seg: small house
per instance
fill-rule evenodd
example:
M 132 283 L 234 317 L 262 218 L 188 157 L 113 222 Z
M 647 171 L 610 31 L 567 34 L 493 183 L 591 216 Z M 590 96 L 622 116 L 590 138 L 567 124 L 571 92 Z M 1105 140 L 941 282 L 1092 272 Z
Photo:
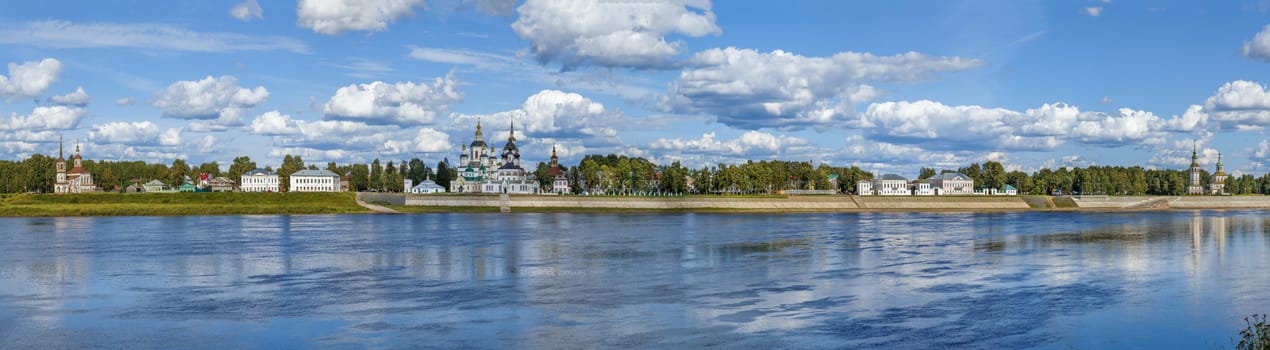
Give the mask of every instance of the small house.
M 431 180 L 424 180 L 419 184 L 414 186 L 409 189 L 409 192 L 413 194 L 427 194 L 440 193 L 445 192 L 444 188 L 440 186 Z
M 196 186 L 190 182 L 184 182 L 178 187 L 178 191 L 182 193 L 191 192 L 196 192 L 198 191 Z

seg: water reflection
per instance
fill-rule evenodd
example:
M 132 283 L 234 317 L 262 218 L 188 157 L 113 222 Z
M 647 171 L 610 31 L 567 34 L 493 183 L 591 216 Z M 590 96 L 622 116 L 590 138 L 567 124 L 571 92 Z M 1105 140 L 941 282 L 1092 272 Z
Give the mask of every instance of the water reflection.
M 201 338 L 214 347 L 332 346 L 336 345 L 565 348 L 580 347 L 911 347 L 996 348 L 1059 347 L 1095 348 L 1223 342 L 1241 326 L 1241 317 L 1270 307 L 1256 295 L 1270 286 L 1263 257 L 1270 253 L 1263 211 L 1092 213 L 892 213 L 765 215 L 450 214 L 394 216 L 284 216 L 0 219 L 17 230 L 0 236 L 0 341 L 20 347 L 101 346 L 126 342 L 162 347 Z

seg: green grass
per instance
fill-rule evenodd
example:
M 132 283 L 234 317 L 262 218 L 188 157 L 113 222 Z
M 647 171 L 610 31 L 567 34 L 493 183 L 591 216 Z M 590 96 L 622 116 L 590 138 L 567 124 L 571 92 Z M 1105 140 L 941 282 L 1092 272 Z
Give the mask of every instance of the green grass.
M 98 193 L 60 195 L 48 194 L 23 194 L 0 197 L 0 216 L 126 216 L 157 215 L 161 216 L 184 215 L 282 214 L 367 213 L 366 209 L 356 204 L 353 193 L 219 193 L 158 193 L 144 194 Z

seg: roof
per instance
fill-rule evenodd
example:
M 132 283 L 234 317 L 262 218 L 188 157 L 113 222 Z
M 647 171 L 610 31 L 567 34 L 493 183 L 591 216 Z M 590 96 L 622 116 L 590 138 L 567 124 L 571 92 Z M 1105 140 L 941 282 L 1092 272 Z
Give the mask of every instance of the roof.
M 1014 187 L 1008 184 L 1005 184 L 1002 188 L 1002 190 L 1007 190 L 1005 191 L 1013 190 L 1017 191 L 1018 190 Z
M 947 173 L 937 174 L 929 179 L 936 180 L 972 180 L 972 178 L 962 173 L 958 172 L 951 172 Z
M 412 187 L 412 189 L 444 189 L 438 185 L 432 180 L 425 180 L 418 184 Z
M 481 147 L 485 147 L 486 143 L 482 140 L 474 140 L 470 145 L 469 147 L 474 148 Z
M 516 170 L 522 170 L 524 169 L 514 164 L 509 162 L 505 164 L 498 168 L 498 169 L 503 170 L 501 169 Z
M 837 174 L 830 174 L 826 177 L 830 180 L 834 180 L 838 178 L 840 176 Z
M 316 170 L 304 169 L 291 174 L 292 177 L 300 176 L 315 177 L 339 177 L 339 175 L 333 172 L 326 170 Z
M 884 174 L 878 179 L 885 180 L 891 180 L 908 181 L 905 177 L 895 174 Z
M 145 185 L 158 186 L 165 186 L 167 185 L 159 180 L 155 179 L 146 183 Z
M 276 173 L 266 170 L 262 168 L 258 168 L 243 174 L 243 176 L 269 176 L 276 175 Z

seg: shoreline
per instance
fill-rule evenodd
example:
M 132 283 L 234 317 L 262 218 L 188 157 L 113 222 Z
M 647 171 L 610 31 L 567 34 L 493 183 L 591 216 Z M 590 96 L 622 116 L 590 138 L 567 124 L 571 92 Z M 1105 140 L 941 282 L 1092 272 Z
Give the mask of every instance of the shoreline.
M 1192 210 L 1270 210 L 1270 196 L 1181 197 L 1171 196 L 1092 196 L 1083 198 L 1040 196 L 955 196 L 925 197 L 903 196 L 892 197 L 833 195 L 777 195 L 642 197 L 607 196 L 557 196 L 543 195 L 509 196 L 505 202 L 498 195 L 480 194 L 455 194 L 427 195 L 376 193 L 234 193 L 178 193 L 144 194 L 100 193 L 67 195 L 39 194 L 12 194 L 0 196 L 0 217 L 159 216 L 252 215 L 390 214 L 457 213 L 499 213 L 505 204 L 511 213 L 736 213 L 789 214 L 810 213 L 1002 213 L 1025 212 L 1126 212 Z

